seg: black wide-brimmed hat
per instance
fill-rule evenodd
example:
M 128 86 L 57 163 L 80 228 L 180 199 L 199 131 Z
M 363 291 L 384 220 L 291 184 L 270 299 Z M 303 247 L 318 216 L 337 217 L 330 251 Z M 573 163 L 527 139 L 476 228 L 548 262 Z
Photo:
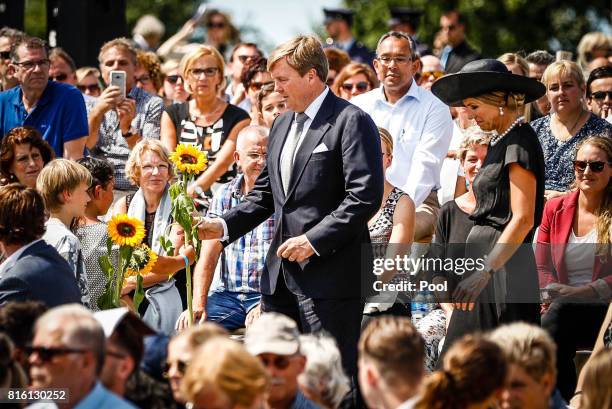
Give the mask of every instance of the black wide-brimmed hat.
M 497 91 L 513 92 L 525 95 L 525 104 L 536 100 L 545 94 L 546 88 L 541 82 L 524 76 L 512 74 L 501 61 L 493 59 L 481 59 L 466 64 L 459 72 L 446 75 L 434 82 L 431 91 L 441 100 L 449 106 L 463 106 L 463 99 L 474 97 Z

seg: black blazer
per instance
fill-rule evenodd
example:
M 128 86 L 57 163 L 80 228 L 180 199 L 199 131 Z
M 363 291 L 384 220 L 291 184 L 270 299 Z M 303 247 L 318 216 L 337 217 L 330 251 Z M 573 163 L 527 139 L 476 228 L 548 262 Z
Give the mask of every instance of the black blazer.
M 10 301 L 43 301 L 49 308 L 68 303 L 81 303 L 81 294 L 73 271 L 67 262 L 57 251 L 54 247 L 41 240 L 27 249 L 20 255 L 15 264 L 2 274 L 0 278 L 0 305 Z
M 445 68 L 445 73 L 454 73 L 459 71 L 463 66 L 472 61 L 477 60 L 481 58 L 480 54 L 475 50 L 465 41 L 456 47 L 452 49 L 447 61 Z
M 275 232 L 266 261 L 266 268 L 262 275 L 261 286 L 263 294 L 274 294 L 280 271 L 283 271 L 287 286 L 293 293 L 313 298 L 341 298 L 358 297 L 371 287 L 372 257 L 367 222 L 380 207 L 384 182 L 380 138 L 376 127 L 369 115 L 329 91 L 297 152 L 287 196 L 283 192 L 280 174 L 280 159 L 282 148 L 293 121 L 294 112 L 287 112 L 277 118 L 270 132 L 267 163 L 246 200 L 222 216 L 227 223 L 230 243 L 254 228 L 274 213 Z M 286 239 L 305 234 L 320 256 L 314 255 L 303 265 L 276 256 L 277 249 Z M 326 151 L 313 153 L 319 147 L 324 143 Z

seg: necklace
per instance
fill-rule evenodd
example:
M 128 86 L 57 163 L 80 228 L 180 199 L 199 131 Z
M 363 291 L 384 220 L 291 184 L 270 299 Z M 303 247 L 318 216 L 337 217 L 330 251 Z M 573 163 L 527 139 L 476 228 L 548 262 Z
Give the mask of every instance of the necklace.
M 566 127 L 569 134 L 570 138 L 573 136 L 573 132 L 583 115 L 584 111 L 585 110 L 581 108 L 581 109 L 572 127 L 570 128 L 568 128 Z M 558 115 L 558 114 L 555 113 L 555 118 L 556 116 L 557 121 L 564 125 L 565 125 L 560 119 Z
M 494 146 L 516 126 L 524 122 L 524 117 L 520 116 L 501 134 L 497 134 L 491 138 L 489 145 Z

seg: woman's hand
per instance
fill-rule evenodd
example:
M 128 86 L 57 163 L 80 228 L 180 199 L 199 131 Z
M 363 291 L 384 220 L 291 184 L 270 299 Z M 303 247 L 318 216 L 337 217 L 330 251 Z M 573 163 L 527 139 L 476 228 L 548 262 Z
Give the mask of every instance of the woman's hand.
M 124 284 L 121 291 L 121 296 L 126 295 L 135 290 L 137 286 L 137 278 L 136 276 L 132 276 L 130 277 L 129 277 L 124 280 Z
M 189 261 L 190 266 L 191 265 L 195 262 L 196 258 L 196 253 L 195 249 L 192 245 L 188 245 L 190 246 L 184 247 L 184 246 L 179 249 L 179 254 L 187 257 Z
M 491 276 L 488 272 L 481 270 L 473 273 L 469 276 L 461 281 L 454 292 L 453 295 L 454 304 L 455 308 L 465 311 L 473 311 L 475 303 L 477 299 L 487 285 L 491 277 Z
M 562 196 L 566 194 L 568 192 L 563 192 L 551 190 L 545 190 L 545 198 L 546 200 L 550 200 L 556 197 Z

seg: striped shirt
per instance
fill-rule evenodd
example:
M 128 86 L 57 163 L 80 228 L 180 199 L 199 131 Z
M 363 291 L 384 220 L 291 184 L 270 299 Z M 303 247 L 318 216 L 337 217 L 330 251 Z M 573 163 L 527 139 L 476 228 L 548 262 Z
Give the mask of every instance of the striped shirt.
M 227 246 L 221 254 L 221 274 L 222 290 L 233 292 L 250 293 L 260 293 L 260 279 L 265 266 L 265 258 L 270 246 L 274 231 L 274 220 L 272 216 L 254 229 Z M 222 185 L 213 197 L 208 213 L 208 217 L 219 217 L 242 201 L 242 183 L 244 178 L 244 174 L 239 174 L 235 179 Z

